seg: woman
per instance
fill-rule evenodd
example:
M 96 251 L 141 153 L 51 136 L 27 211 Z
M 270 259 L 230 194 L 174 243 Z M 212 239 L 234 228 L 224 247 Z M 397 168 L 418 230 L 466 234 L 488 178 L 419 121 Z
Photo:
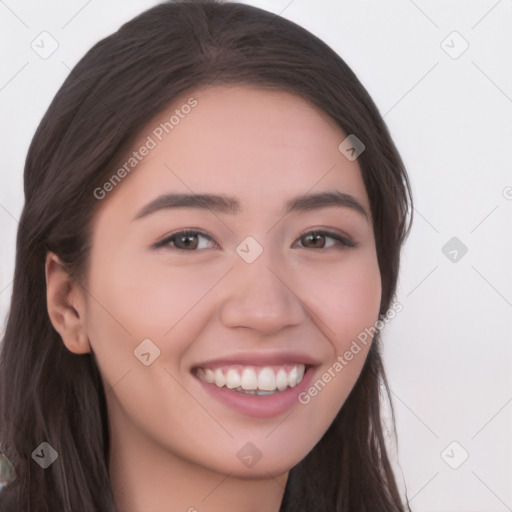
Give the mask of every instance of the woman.
M 380 414 L 380 384 L 387 388 L 379 347 L 379 328 L 392 306 L 398 275 L 400 248 L 408 232 L 412 198 L 405 168 L 373 101 L 347 65 L 321 40 L 289 21 L 248 5 L 210 1 L 163 3 L 143 13 L 94 46 L 76 66 L 53 100 L 32 141 L 25 167 L 25 203 L 19 228 L 12 302 L 1 354 L 1 445 L 17 476 L 0 494 L 1 511 L 273 511 L 404 511 L 387 454 Z

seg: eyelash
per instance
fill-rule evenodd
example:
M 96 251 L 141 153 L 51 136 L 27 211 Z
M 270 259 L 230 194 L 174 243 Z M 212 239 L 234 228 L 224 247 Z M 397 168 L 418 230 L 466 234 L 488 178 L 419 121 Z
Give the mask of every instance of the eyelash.
M 197 252 L 201 250 L 194 249 L 190 250 L 176 248 L 171 246 L 170 243 L 175 241 L 177 238 L 198 235 L 202 236 L 210 241 L 215 243 L 212 237 L 205 233 L 197 230 L 181 230 L 173 233 L 156 243 L 153 247 L 154 249 L 165 248 L 174 249 L 183 252 Z M 326 230 L 321 230 L 312 230 L 304 233 L 296 240 L 300 240 L 308 236 L 324 236 L 327 238 L 331 238 L 335 240 L 341 248 L 355 248 L 356 244 L 348 238 L 338 233 Z M 322 250 L 326 248 L 318 248 Z M 309 248 L 305 247 L 303 248 L 307 249 Z

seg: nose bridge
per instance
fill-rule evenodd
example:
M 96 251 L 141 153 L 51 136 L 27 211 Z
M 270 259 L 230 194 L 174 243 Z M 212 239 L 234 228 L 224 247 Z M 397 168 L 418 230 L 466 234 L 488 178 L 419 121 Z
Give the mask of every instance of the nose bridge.
M 236 248 L 236 257 L 233 270 L 230 275 L 224 302 L 222 306 L 221 318 L 225 325 L 230 327 L 243 326 L 262 332 L 270 333 L 286 326 L 298 324 L 303 319 L 304 311 L 299 299 L 293 292 L 293 288 L 286 282 L 290 280 L 290 275 L 284 271 L 285 267 L 279 259 L 280 251 L 276 248 L 272 249 L 268 246 L 264 247 L 252 237 L 247 237 Z

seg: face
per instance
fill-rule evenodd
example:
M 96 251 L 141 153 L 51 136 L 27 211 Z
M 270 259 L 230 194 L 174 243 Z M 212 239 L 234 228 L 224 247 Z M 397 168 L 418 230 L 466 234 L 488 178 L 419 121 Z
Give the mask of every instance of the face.
M 301 98 L 288 93 L 236 85 L 200 89 L 179 99 L 143 130 L 133 148 L 138 154 L 121 182 L 106 187 L 94 220 L 88 273 L 85 324 L 89 341 L 105 385 L 112 435 L 132 436 L 159 448 L 165 455 L 207 469 L 247 477 L 284 473 L 306 456 L 332 423 L 360 374 L 370 343 L 353 345 L 359 334 L 378 320 L 381 285 L 368 199 L 357 160 L 349 161 L 337 148 L 346 136 L 331 119 Z M 171 128 L 165 124 L 178 109 Z

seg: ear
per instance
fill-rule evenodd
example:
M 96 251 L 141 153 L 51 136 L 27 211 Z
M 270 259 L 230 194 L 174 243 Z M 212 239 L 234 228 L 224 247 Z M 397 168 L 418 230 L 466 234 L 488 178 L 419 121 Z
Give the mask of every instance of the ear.
M 48 312 L 52 325 L 60 335 L 66 347 L 73 353 L 80 354 L 91 352 L 91 348 L 88 340 L 85 319 L 85 293 L 82 289 L 71 277 L 59 258 L 53 252 L 47 252 L 45 266 L 47 301 Z

